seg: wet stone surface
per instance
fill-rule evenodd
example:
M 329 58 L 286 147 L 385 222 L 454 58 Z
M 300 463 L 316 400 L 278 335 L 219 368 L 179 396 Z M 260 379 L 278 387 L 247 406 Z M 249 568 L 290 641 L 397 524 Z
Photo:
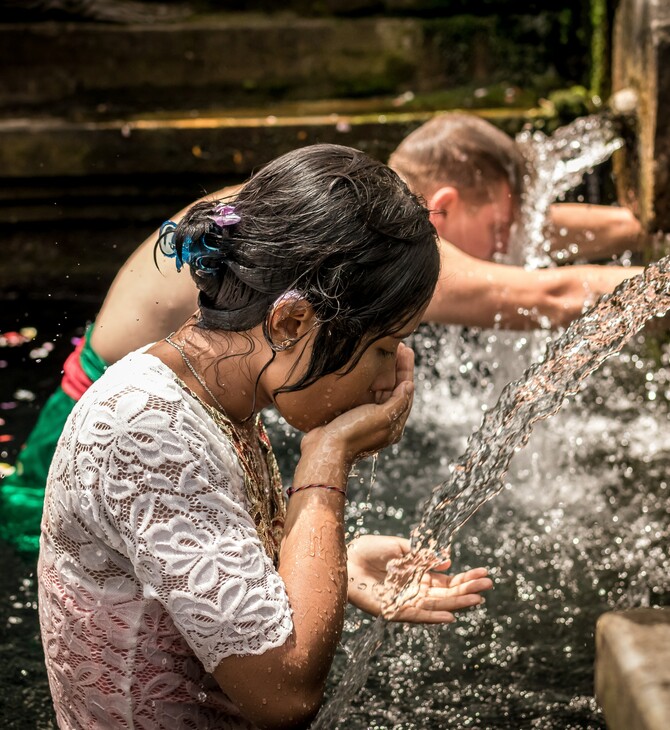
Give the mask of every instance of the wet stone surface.
M 670 608 L 660 609 L 633 609 L 625 611 L 605 613 L 598 621 L 596 632 L 596 643 L 597 649 L 595 683 L 596 695 L 604 713 L 609 730 L 666 730 L 670 716 Z

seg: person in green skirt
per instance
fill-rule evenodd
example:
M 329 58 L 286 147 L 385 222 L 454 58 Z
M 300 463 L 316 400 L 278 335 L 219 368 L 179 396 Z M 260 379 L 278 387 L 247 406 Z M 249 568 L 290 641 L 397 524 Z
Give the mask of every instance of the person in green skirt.
M 75 404 L 92 383 L 96 381 L 105 371 L 107 364 L 94 350 L 90 343 L 91 327 L 64 364 L 62 381 L 57 389 L 50 397 L 42 408 L 37 422 L 20 452 L 13 473 L 5 476 L 0 485 L 0 538 L 15 545 L 21 552 L 35 552 L 39 549 L 40 523 L 47 475 L 55 449 L 63 427 Z

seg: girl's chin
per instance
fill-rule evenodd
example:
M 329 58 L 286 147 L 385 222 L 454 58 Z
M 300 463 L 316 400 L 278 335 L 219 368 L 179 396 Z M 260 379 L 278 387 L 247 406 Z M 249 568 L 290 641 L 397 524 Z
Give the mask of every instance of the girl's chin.
M 325 426 L 346 411 L 338 411 L 333 414 L 320 420 L 305 417 L 299 418 L 291 418 L 282 413 L 282 416 L 288 425 L 304 433 L 307 433 L 317 428 Z
M 316 428 L 326 425 L 329 421 L 324 421 L 318 422 L 311 419 L 301 418 L 291 418 L 280 412 L 281 415 L 289 426 L 303 433 L 307 433 Z

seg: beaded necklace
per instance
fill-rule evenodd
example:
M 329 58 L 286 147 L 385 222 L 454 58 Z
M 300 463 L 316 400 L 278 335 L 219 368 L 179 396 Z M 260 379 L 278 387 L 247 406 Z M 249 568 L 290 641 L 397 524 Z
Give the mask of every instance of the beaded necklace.
M 256 445 L 237 428 L 225 413 L 225 409 L 196 371 L 183 349 L 168 336 L 165 341 L 179 352 L 185 364 L 197 381 L 218 407 L 214 407 L 202 399 L 180 379 L 175 376 L 180 386 L 203 407 L 233 447 L 242 467 L 249 514 L 254 521 L 262 544 L 275 565 L 278 564 L 280 543 L 283 536 L 285 513 L 285 503 L 282 492 L 281 478 L 271 445 L 260 416 L 256 415 L 253 435 Z
M 199 384 L 207 393 L 222 412 L 226 412 L 222 405 L 205 382 L 198 373 L 185 352 L 183 344 L 179 344 L 170 339 L 176 332 L 172 332 L 164 339 L 167 343 L 179 352 L 185 364 Z

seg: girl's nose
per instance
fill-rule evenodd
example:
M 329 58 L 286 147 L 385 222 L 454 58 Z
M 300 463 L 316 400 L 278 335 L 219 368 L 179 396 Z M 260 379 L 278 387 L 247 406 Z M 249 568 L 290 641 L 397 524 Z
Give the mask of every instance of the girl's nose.
M 393 391 L 396 384 L 396 361 L 394 357 L 390 362 L 389 366 L 386 367 L 383 372 L 378 375 L 373 384 L 372 391 Z

